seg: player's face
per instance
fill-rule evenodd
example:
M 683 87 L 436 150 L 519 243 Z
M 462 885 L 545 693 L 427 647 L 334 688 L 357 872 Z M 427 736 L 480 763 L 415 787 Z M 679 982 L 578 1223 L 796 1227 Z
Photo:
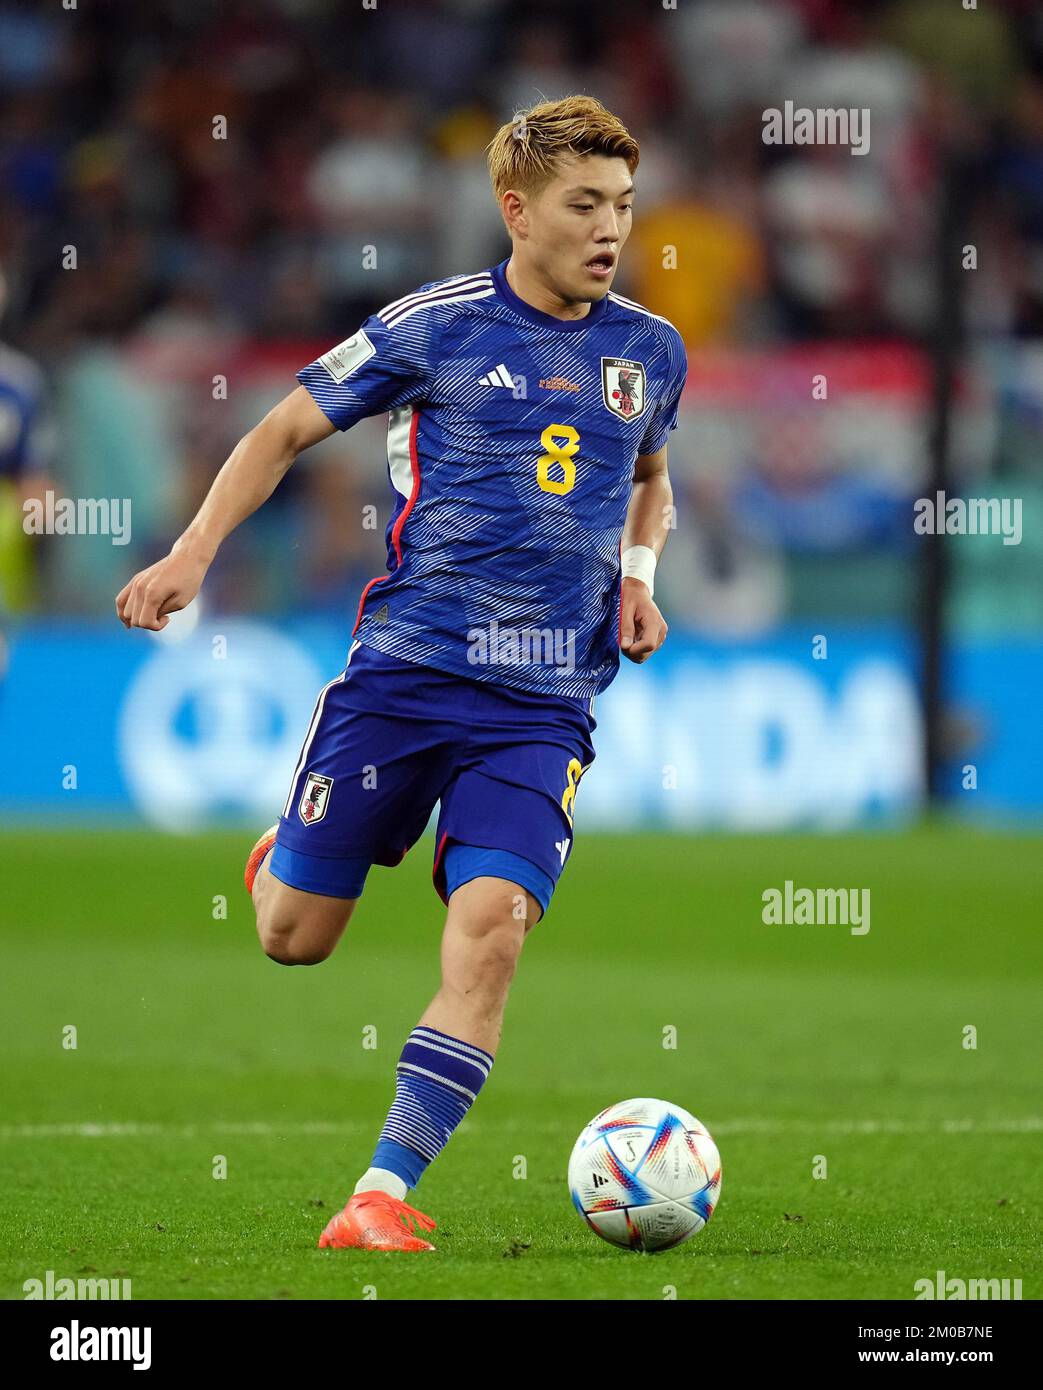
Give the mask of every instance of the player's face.
M 621 251 L 631 231 L 634 183 L 623 159 L 592 155 L 571 157 L 560 165 L 556 176 L 528 205 L 527 255 L 545 283 L 566 302 L 597 302 L 608 293 L 615 276 Z

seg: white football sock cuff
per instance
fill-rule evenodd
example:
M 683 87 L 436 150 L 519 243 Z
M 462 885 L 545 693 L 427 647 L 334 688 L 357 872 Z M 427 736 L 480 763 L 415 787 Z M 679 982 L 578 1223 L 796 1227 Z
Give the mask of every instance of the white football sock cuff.
M 386 1169 L 371 1166 L 355 1185 L 354 1194 L 366 1191 L 379 1190 L 386 1192 L 399 1200 L 404 1200 L 409 1190 L 408 1186 L 400 1176 Z

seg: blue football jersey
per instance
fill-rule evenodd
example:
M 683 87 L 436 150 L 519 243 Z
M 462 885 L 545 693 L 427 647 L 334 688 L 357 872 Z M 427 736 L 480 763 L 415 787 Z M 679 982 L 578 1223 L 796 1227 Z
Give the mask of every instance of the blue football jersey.
M 43 375 L 31 360 L 3 344 L 0 344 L 0 479 L 18 481 L 32 474 L 43 471 L 46 451 L 43 415 Z
M 683 343 L 671 323 L 611 291 L 581 320 L 562 320 L 531 307 L 510 289 L 503 263 L 491 269 L 423 286 L 368 318 L 357 332 L 297 375 L 332 423 L 345 430 L 363 418 L 388 410 L 387 462 L 394 503 L 387 530 L 388 570 L 364 588 L 353 635 L 387 654 L 468 677 L 574 699 L 591 697 L 608 687 L 618 669 L 621 540 L 637 456 L 658 451 L 675 425 L 687 367 Z

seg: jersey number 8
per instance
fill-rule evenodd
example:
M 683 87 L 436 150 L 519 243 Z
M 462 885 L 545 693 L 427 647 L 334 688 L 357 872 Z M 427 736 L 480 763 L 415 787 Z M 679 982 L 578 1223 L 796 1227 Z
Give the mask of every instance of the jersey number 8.
M 540 443 L 546 451 L 537 461 L 537 478 L 539 486 L 544 491 L 558 495 L 564 495 L 570 492 L 575 484 L 576 466 L 573 458 L 579 449 L 579 434 L 575 428 L 566 424 L 551 424 L 546 427 L 540 437 Z M 563 476 L 558 480 L 551 477 L 551 465 L 559 465 Z

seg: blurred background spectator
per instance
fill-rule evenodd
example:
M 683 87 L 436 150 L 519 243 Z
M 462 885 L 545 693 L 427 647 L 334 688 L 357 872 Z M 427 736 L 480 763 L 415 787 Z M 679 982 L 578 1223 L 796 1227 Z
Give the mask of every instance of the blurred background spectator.
M 576 90 L 593 91 L 621 114 L 642 141 L 635 230 L 617 287 L 678 324 L 692 355 L 690 386 L 672 454 L 679 527 L 660 581 L 675 617 L 715 635 L 745 635 L 807 613 L 908 618 L 916 599 L 908 505 L 925 485 L 926 338 L 935 308 L 936 215 L 944 163 L 956 156 L 973 174 L 966 240 L 978 249 L 966 296 L 972 334 L 961 376 L 954 448 L 960 479 L 1014 488 L 1038 514 L 1043 406 L 1043 272 L 1043 24 L 1031 3 L 994 4 L 971 12 L 937 0 L 688 0 L 674 10 L 607 1 L 428 0 L 366 9 L 329 0 L 255 0 L 211 6 L 113 0 L 76 10 L 5 0 L 0 5 L 0 258 L 8 283 L 0 393 L 31 377 L 33 399 L 46 383 L 59 431 L 52 471 L 71 495 L 133 497 L 132 545 L 36 545 L 37 572 L 11 521 L 11 462 L 2 555 L 5 611 L 104 612 L 129 573 L 166 551 L 236 439 L 293 383 L 293 372 L 386 302 L 429 279 L 488 266 L 509 250 L 483 167 L 483 145 L 518 105 Z M 379 425 L 331 441 L 302 460 L 267 508 L 227 545 L 211 578 L 210 604 L 233 611 L 353 613 L 361 583 L 384 567 L 382 536 L 388 505 Z M 1004 611 L 1037 622 L 1043 605 L 1038 539 L 1014 557 L 983 545 L 961 547 L 953 589 L 953 615 L 970 623 Z M 870 109 L 871 155 L 857 158 L 843 145 L 765 145 L 762 112 L 784 104 Z M 830 375 L 830 408 L 807 398 L 807 372 Z

